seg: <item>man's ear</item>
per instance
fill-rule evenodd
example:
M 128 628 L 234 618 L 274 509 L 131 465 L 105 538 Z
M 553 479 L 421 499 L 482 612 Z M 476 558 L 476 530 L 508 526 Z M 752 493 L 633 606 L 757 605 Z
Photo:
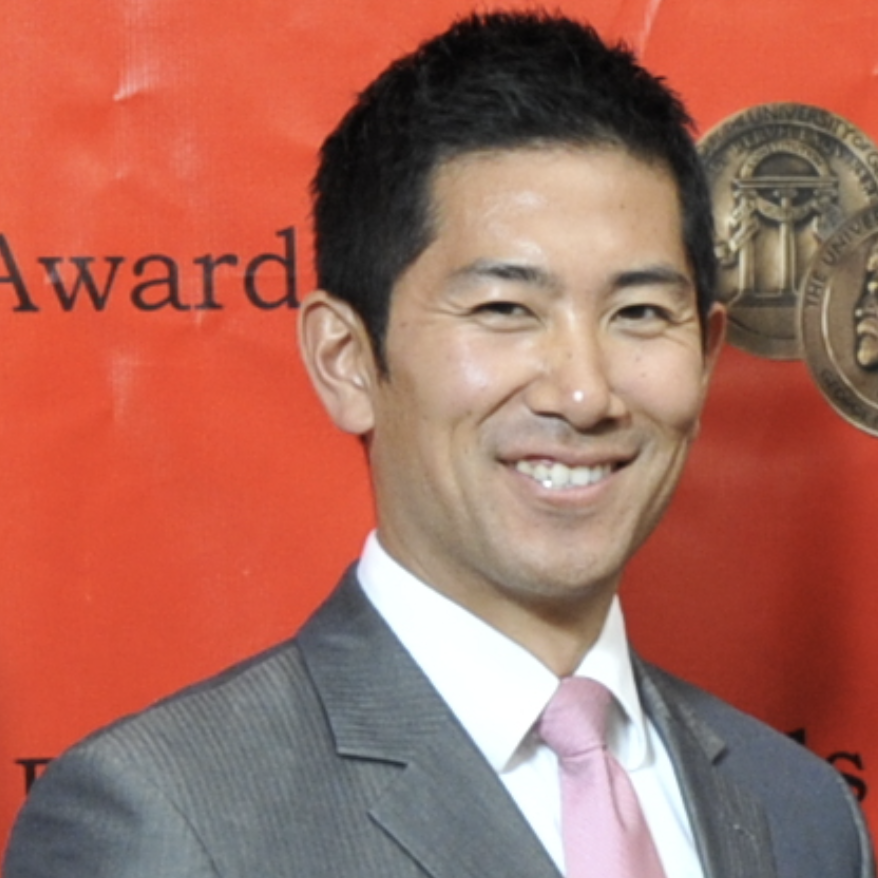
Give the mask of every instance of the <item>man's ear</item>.
M 378 380 L 378 371 L 370 340 L 360 317 L 347 303 L 319 289 L 309 295 L 301 304 L 299 311 L 298 332 L 300 350 L 312 384 L 331 418 L 340 429 L 353 434 L 362 435 L 368 433 L 374 425 L 374 415 L 372 395 Z
M 713 303 L 705 318 L 704 348 L 705 370 L 705 385 L 709 380 L 725 339 L 727 323 L 727 312 L 725 306 L 720 303 Z

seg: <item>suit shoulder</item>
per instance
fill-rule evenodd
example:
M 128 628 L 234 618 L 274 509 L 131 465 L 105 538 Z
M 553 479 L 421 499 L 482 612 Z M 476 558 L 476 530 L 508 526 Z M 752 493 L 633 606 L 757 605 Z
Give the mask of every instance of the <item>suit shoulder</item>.
M 273 844 L 272 821 L 264 819 L 265 802 L 283 801 L 290 814 L 284 782 L 308 775 L 313 755 L 327 752 L 328 733 L 294 639 L 274 648 L 93 733 L 51 763 L 32 788 L 15 825 L 4 865 L 4 875 L 132 875 L 160 874 L 215 875 L 214 858 L 234 859 L 236 822 L 251 820 L 268 848 Z
M 717 733 L 717 742 L 721 740 L 726 756 L 757 756 L 761 754 L 770 759 L 790 760 L 804 770 L 814 770 L 834 776 L 837 772 L 795 740 L 706 690 L 653 665 L 647 665 L 648 680 L 656 686 L 665 702 L 671 704 L 692 722 Z
M 786 818 L 796 812 L 805 826 L 810 818 L 819 823 L 850 827 L 852 817 L 855 826 L 862 827 L 861 815 L 846 781 L 836 769 L 797 741 L 707 691 L 653 666 L 646 668 L 645 684 L 655 686 L 659 693 L 658 702 L 666 704 L 709 752 L 721 773 L 752 793 L 755 797 Z
M 645 705 L 670 749 L 677 749 L 678 765 L 688 759 L 715 769 L 726 794 L 757 809 L 767 819 L 781 875 L 874 875 L 870 842 L 863 817 L 845 780 L 837 770 L 796 741 L 706 691 L 652 666 L 640 666 L 640 679 Z
M 188 774 L 200 766 L 238 764 L 255 740 L 267 744 L 301 739 L 301 725 L 309 726 L 309 740 L 315 740 L 320 707 L 294 638 L 167 697 L 141 711 L 121 718 L 89 735 L 56 760 L 116 761 L 132 768 L 140 766 L 147 771 L 161 765 L 171 777 L 175 770 Z M 44 777 L 52 776 L 54 762 L 47 770 Z M 247 760 L 251 767 L 258 767 L 258 761 Z

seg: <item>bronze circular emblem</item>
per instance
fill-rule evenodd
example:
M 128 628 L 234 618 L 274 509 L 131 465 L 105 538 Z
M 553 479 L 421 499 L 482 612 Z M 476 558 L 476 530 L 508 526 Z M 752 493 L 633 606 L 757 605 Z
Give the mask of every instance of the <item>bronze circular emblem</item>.
M 803 279 L 800 318 L 801 337 L 806 363 L 823 394 L 841 416 L 870 434 L 878 435 L 878 203 L 852 216 L 840 226 L 820 248 Z
M 799 359 L 802 355 L 797 318 L 802 279 L 822 243 L 851 215 L 878 199 L 878 149 L 862 131 L 843 118 L 816 107 L 793 103 L 756 105 L 729 118 L 707 134 L 699 146 L 711 189 L 720 265 L 719 296 L 729 307 L 729 340 L 734 345 L 755 354 L 775 359 Z

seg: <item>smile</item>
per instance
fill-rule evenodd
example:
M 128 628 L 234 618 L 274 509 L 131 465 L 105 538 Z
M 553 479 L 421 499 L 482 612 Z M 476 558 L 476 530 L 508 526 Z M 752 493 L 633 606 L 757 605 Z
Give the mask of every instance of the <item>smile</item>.
M 516 470 L 540 483 L 544 488 L 557 490 L 589 486 L 605 479 L 613 472 L 614 467 L 610 463 L 597 466 L 575 466 L 571 467 L 556 461 L 538 461 L 520 460 L 515 465 Z

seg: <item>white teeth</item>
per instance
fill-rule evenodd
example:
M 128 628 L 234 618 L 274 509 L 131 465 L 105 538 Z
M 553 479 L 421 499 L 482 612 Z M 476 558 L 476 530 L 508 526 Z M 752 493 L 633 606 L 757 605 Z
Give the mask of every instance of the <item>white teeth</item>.
M 593 481 L 597 481 L 600 477 L 600 475 L 595 476 L 592 469 L 587 467 L 576 467 L 571 472 L 570 482 L 575 486 L 585 486 L 589 484 Z M 609 473 L 609 467 L 606 467 L 606 468 Z
M 515 468 L 520 472 L 532 478 L 548 489 L 563 489 L 567 487 L 580 487 L 593 484 L 609 476 L 614 468 L 609 464 L 591 467 L 581 466 L 569 467 L 559 462 L 549 463 L 545 461 L 533 463 L 527 459 L 516 462 Z
M 571 480 L 572 473 L 568 467 L 560 463 L 555 462 L 551 469 L 551 483 L 552 487 L 559 488 L 565 487 Z

